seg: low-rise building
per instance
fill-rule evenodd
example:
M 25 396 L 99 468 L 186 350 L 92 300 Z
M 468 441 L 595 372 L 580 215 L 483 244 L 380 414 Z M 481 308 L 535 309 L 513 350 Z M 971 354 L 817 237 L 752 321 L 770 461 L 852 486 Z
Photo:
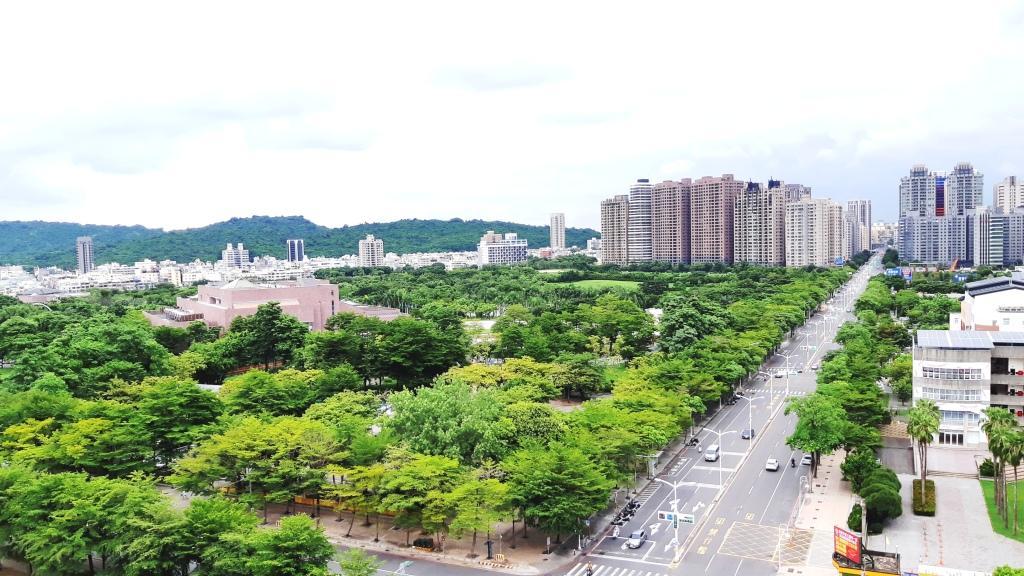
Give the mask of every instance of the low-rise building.
M 987 442 L 981 427 L 985 419 L 983 411 L 990 407 L 1005 409 L 1015 416 L 1019 424 L 1024 422 L 1024 332 L 982 331 L 967 330 L 960 331 L 919 330 L 916 336 L 913 351 L 913 398 L 915 403 L 921 399 L 930 399 L 936 403 L 940 412 L 940 425 L 936 440 L 939 444 L 958 445 L 977 445 Z
M 527 239 L 519 239 L 516 233 L 508 233 L 502 234 L 489 231 L 481 238 L 478 248 L 479 265 L 512 264 L 526 261 L 528 257 Z
M 394 309 L 361 305 L 340 300 L 336 286 L 326 281 L 307 279 L 270 284 L 257 284 L 245 279 L 238 279 L 219 286 L 209 285 L 200 286 L 196 295 L 189 297 L 178 297 L 176 308 L 165 309 L 162 314 L 152 314 L 148 316 L 152 323 L 162 325 L 180 325 L 199 320 L 212 327 L 228 328 L 235 318 L 255 314 L 259 307 L 270 302 L 277 302 L 283 311 L 307 325 L 312 330 L 322 330 L 330 317 L 338 313 L 347 312 L 389 320 L 403 314 L 398 310 Z
M 965 287 L 965 293 L 961 301 L 960 314 L 950 314 L 950 330 L 1006 331 L 1024 331 L 1024 272 L 1014 272 L 1008 277 L 996 277 L 969 283 Z

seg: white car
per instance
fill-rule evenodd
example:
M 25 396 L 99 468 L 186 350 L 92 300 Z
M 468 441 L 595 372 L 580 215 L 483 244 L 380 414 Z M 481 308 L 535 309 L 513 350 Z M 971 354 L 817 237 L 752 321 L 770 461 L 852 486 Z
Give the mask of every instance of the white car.
M 647 539 L 646 530 L 638 530 L 633 532 L 632 532 L 626 542 L 626 546 L 631 549 L 635 549 L 640 548 L 644 544 Z
M 800 462 L 801 465 L 808 465 L 808 466 L 812 464 L 812 455 L 810 454 L 804 454 Z
M 765 470 L 770 471 L 778 471 L 779 467 L 779 461 L 775 458 L 769 458 L 766 463 Z

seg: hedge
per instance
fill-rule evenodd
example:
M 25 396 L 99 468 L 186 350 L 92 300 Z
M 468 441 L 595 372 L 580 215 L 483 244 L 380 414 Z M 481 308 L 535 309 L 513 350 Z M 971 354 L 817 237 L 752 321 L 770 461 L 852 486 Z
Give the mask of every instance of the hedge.
M 920 479 L 915 479 L 912 486 L 913 498 L 913 514 L 921 516 L 934 516 L 936 509 L 936 498 L 935 485 L 933 480 L 928 480 L 925 487 L 925 499 L 923 503 L 921 500 L 921 494 Z

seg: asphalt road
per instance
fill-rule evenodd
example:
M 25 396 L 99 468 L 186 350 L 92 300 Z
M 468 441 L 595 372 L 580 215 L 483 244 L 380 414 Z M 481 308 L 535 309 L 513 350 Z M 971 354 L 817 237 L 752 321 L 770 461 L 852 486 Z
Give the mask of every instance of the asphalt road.
M 696 447 L 687 448 L 675 463 L 658 476 L 659 480 L 637 497 L 643 504 L 631 521 L 620 529 L 619 537 L 605 536 L 599 542 L 593 554 L 563 572 L 571 576 L 584 576 L 586 562 L 592 563 L 594 576 L 657 576 L 673 574 L 777 574 L 780 527 L 792 521 L 798 499 L 810 478 L 810 467 L 799 465 L 802 455 L 784 444 L 795 425 L 795 416 L 782 414 L 787 397 L 807 395 L 815 389 L 816 366 L 827 351 L 836 347 L 832 338 L 840 326 L 854 316 L 847 312 L 864 289 L 867 279 L 881 271 L 878 255 L 784 343 L 779 352 L 767 361 L 761 374 L 743 390 L 745 395 L 737 404 L 723 406 L 698 434 L 702 450 L 714 443 L 721 443 L 721 459 L 708 463 Z M 676 498 L 680 514 L 693 514 L 694 524 L 680 523 L 676 530 L 669 521 L 659 519 L 659 513 L 672 512 Z M 626 537 L 634 530 L 645 530 L 649 538 L 637 549 L 626 548 Z M 775 472 L 764 470 L 767 459 L 778 458 L 781 467 Z M 756 432 L 754 440 L 741 439 L 741 430 L 752 427 Z M 796 561 L 801 550 L 788 548 L 783 559 Z M 796 459 L 797 467 L 790 467 L 790 458 Z M 774 377 L 775 372 L 786 373 L 782 378 Z

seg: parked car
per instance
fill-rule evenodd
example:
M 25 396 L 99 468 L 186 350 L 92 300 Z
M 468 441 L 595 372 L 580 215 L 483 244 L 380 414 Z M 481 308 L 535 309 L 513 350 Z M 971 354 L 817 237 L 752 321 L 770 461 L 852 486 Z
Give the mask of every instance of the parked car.
M 800 462 L 801 465 L 808 465 L 808 466 L 812 464 L 812 455 L 810 454 L 804 454 Z
M 641 547 L 647 540 L 647 535 L 645 530 L 637 530 L 632 532 L 626 542 L 626 546 L 631 549 L 636 549 Z
M 779 467 L 779 461 L 775 458 L 769 458 L 766 463 L 765 470 L 770 471 L 778 471 Z
M 744 429 L 741 433 L 741 438 L 744 439 L 752 439 L 754 436 L 754 430 L 752 429 Z

